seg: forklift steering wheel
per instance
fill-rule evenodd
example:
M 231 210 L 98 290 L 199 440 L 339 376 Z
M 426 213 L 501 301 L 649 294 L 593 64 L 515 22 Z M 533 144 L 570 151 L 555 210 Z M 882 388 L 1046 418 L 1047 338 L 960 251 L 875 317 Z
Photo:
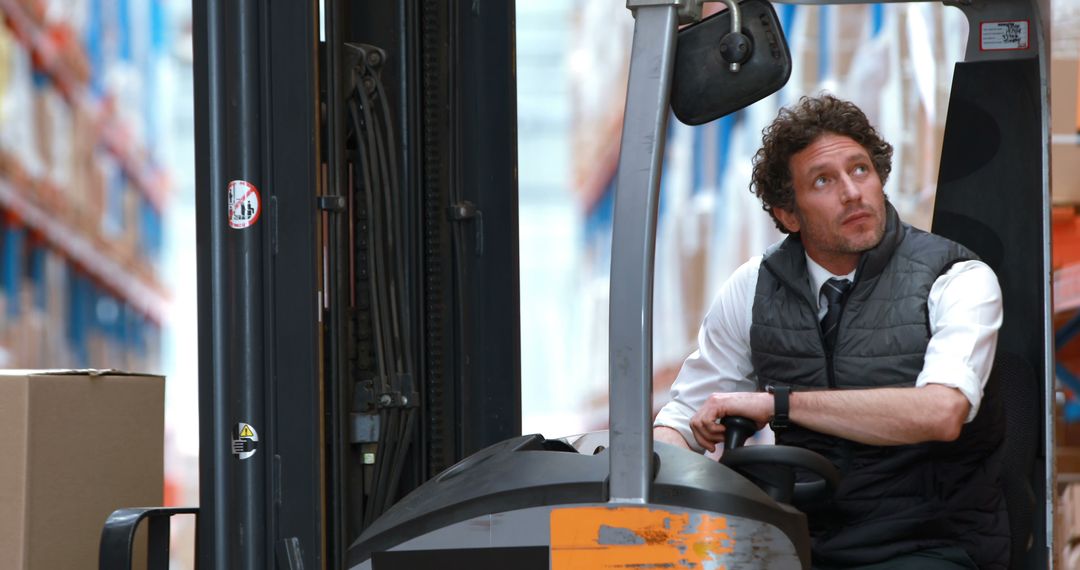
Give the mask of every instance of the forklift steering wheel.
M 833 464 L 818 453 L 798 447 L 779 445 L 758 445 L 747 447 L 740 445 L 745 438 L 740 437 L 737 445 L 731 446 L 723 452 L 720 462 L 751 480 L 775 500 L 797 506 L 827 499 L 832 495 L 839 483 L 840 476 Z M 810 472 L 817 476 L 817 480 L 805 482 L 795 482 L 795 472 L 800 470 Z M 724 425 L 737 424 L 741 427 L 753 422 L 747 418 L 728 417 L 723 419 Z

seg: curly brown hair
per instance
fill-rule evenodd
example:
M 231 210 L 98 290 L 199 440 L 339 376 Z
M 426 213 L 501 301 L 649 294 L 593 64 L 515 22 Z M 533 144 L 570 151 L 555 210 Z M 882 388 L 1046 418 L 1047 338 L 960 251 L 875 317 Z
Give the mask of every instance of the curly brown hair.
M 777 117 L 762 133 L 762 145 L 753 158 L 753 171 L 750 189 L 762 202 L 762 209 L 768 212 L 781 232 L 790 233 L 773 212 L 777 208 L 792 212 L 796 201 L 789 162 L 791 157 L 813 143 L 819 136 L 828 133 L 850 137 L 866 149 L 883 186 L 891 172 L 893 147 L 878 134 L 865 115 L 855 104 L 826 94 L 815 97 L 803 96 L 795 105 L 781 109 Z

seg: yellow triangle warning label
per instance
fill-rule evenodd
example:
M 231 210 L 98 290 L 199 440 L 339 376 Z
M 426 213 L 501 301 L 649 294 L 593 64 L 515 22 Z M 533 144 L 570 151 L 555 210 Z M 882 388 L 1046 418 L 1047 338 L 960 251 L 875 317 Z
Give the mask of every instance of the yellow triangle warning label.
M 240 432 L 239 437 L 254 437 L 255 435 L 253 431 L 249 425 L 244 424 Z

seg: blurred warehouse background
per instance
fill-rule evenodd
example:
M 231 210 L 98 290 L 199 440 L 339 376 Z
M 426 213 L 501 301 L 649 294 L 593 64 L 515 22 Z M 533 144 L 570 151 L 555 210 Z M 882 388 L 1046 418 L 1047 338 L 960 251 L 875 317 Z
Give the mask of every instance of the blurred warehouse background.
M 166 374 L 167 380 L 165 504 L 196 504 L 198 453 L 195 296 L 191 2 L 184 0 L 0 0 L 0 239 L 0 368 L 108 368 Z M 177 524 L 181 533 L 189 530 L 190 521 Z

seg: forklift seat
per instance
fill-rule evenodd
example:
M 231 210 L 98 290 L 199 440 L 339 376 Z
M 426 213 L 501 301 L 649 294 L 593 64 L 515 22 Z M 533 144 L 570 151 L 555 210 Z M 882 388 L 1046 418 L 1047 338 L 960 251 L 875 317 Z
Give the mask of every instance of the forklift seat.
M 1036 509 L 1035 495 L 1031 482 L 1034 472 L 1036 453 L 1040 442 L 1039 389 L 1034 370 L 1027 360 L 1015 353 L 998 349 L 991 374 L 991 381 L 996 382 L 1001 395 L 1005 414 L 1005 437 L 1002 459 L 1002 484 L 1008 512 L 1011 537 L 1010 568 L 1024 568 L 1029 566 L 1025 562 L 1027 554 L 1033 543 L 1033 526 Z
M 1033 548 L 1036 536 L 1047 535 L 1037 516 L 1042 510 L 1035 497 L 1044 495 L 1041 442 L 1047 437 L 1040 425 L 1051 410 L 1042 411 L 1044 365 L 1042 360 L 1047 341 L 1044 334 L 1046 289 L 1042 284 L 1047 274 L 1048 245 L 1042 232 L 1046 208 L 1043 155 L 1044 141 L 1039 61 L 1033 58 L 963 62 L 956 63 L 942 148 L 932 232 L 970 248 L 997 273 L 1003 300 L 1003 324 L 998 337 L 997 352 L 985 401 L 998 397 L 1004 412 L 996 420 L 1005 422 L 1005 439 L 1001 450 L 1003 486 L 1011 531 L 1011 568 L 1039 567 L 1045 551 Z M 994 87 L 1009 84 L 1009 90 Z

